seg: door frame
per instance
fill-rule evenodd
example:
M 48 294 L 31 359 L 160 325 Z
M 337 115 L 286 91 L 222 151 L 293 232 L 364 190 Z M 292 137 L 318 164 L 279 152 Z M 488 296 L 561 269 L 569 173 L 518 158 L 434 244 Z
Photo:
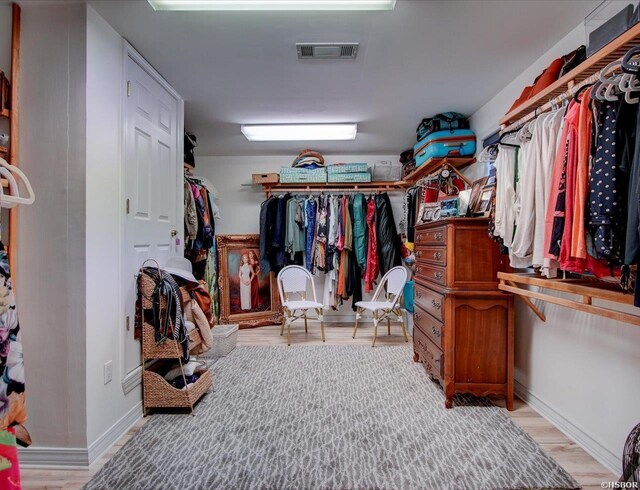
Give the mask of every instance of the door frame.
M 183 162 L 184 148 L 184 100 L 180 95 L 144 57 L 127 41 L 123 39 L 121 77 L 122 94 L 120 103 L 121 123 L 121 139 L 120 188 L 121 218 L 120 229 L 121 237 L 120 264 L 119 264 L 121 291 L 119 310 L 122 323 L 119 329 L 120 361 L 121 385 L 125 396 L 142 383 L 142 364 L 128 374 L 126 370 L 125 359 L 126 325 L 126 314 L 125 307 L 126 281 L 131 280 L 127 275 L 125 258 L 127 253 L 126 228 L 126 162 L 127 128 L 125 123 L 127 92 L 127 62 L 129 58 L 133 61 L 158 83 L 175 99 L 177 104 L 176 125 L 176 149 L 177 153 L 176 182 L 176 237 L 180 239 L 180 244 L 176 248 L 177 254 L 182 254 L 184 250 L 183 228 L 182 230 L 180 216 L 184 214 L 183 205 L 184 194 L 183 173 Z M 135 318 L 130 318 L 131 328 L 135 328 Z

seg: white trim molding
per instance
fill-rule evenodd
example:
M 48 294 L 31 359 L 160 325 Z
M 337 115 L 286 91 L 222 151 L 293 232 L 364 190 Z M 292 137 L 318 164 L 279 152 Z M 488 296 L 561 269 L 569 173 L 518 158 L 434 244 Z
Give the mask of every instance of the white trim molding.
M 116 443 L 139 419 L 143 417 L 143 413 L 142 402 L 138 402 L 106 431 L 88 446 L 88 458 L 89 464 L 93 463 Z
M 142 384 L 142 366 L 139 366 L 129 373 L 124 377 L 121 383 L 123 391 L 125 395 L 131 392 L 133 389 Z
M 19 458 L 21 467 L 43 469 L 50 468 L 85 469 L 97 460 L 107 451 L 143 416 L 142 404 L 140 401 L 87 448 L 33 447 L 19 449 Z
M 64 468 L 71 469 L 86 469 L 89 464 L 87 448 L 74 448 L 42 447 L 32 446 L 27 448 L 19 448 L 19 459 L 21 468 L 54 469 Z
M 523 384 L 515 380 L 514 385 L 515 394 L 543 417 L 553 424 L 557 428 L 615 475 L 621 474 L 621 458 L 588 434 L 532 392 Z

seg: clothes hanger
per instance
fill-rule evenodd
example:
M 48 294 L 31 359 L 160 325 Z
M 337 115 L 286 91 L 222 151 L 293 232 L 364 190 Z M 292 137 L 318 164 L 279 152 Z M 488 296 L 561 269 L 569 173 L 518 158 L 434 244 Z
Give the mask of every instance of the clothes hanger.
M 579 96 L 584 92 L 590 87 L 594 86 L 595 82 L 593 83 L 586 84 L 582 86 L 574 93 L 573 98 L 574 102 L 578 103 L 579 104 L 580 103 Z
M 18 176 L 20 181 L 24 184 L 28 194 L 28 197 L 22 197 L 19 192 L 17 180 L 15 190 L 17 191 L 17 195 L 2 195 L 2 199 L 0 201 L 0 206 L 8 208 L 20 204 L 31 205 L 35 200 L 35 196 L 31 185 L 25 174 L 17 167 L 10 164 L 0 157 L 0 166 L 4 168 L 9 172 Z
M 623 58 L 621 63 L 621 67 L 623 71 L 627 73 L 636 75 L 640 73 L 640 62 L 632 63 L 631 60 L 636 56 L 640 55 L 640 46 L 636 46 L 629 49 Z
M 508 136 L 516 134 L 519 130 L 513 130 L 504 133 L 500 135 L 498 142 L 499 145 L 514 148 L 520 148 L 520 146 L 515 144 L 512 144 L 504 142 L 504 138 Z
M 19 190 L 18 185 L 15 179 L 11 173 L 5 167 L 0 167 L 0 175 L 8 180 L 9 190 L 9 195 L 19 196 Z M 18 203 L 14 204 L 11 204 L 3 207 L 7 208 L 11 208 L 15 207 Z M 4 194 L 4 188 L 3 191 Z

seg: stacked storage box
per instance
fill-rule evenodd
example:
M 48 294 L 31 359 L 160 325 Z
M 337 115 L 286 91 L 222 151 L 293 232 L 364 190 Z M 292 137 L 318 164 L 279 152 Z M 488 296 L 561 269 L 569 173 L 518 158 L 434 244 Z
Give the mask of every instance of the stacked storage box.
M 324 167 L 314 169 L 310 169 L 289 167 L 282 167 L 280 171 L 280 183 L 327 183 L 327 173 Z
M 328 176 L 328 182 L 337 183 L 354 182 L 371 182 L 371 175 L 368 169 L 367 163 L 341 163 L 328 166 L 327 168 Z

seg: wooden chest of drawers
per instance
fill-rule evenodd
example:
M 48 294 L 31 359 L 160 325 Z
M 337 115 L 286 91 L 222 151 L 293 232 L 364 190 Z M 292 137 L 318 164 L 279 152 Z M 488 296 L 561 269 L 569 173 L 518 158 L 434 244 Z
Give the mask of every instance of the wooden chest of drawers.
M 453 397 L 456 393 L 469 393 L 481 396 L 495 395 L 504 396 L 508 410 L 513 409 L 513 336 L 514 320 L 513 297 L 498 290 L 497 272 L 506 269 L 507 259 L 500 256 L 497 245 L 487 236 L 488 219 L 478 218 L 454 218 L 417 226 L 415 236 L 416 274 L 414 324 L 414 360 L 422 362 L 428 374 L 443 386 L 446 398 L 445 406 L 451 409 Z

